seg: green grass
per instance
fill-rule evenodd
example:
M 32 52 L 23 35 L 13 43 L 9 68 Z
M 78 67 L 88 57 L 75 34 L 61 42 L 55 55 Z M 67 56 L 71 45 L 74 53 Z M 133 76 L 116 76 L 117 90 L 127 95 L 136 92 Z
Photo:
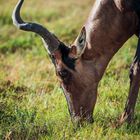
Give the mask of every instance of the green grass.
M 117 140 L 140 140 L 140 99 L 138 99 L 135 114 L 135 121 L 130 127 L 126 124 L 118 128 L 114 127 L 119 115 L 122 113 L 126 100 L 129 87 L 129 68 L 135 53 L 136 45 L 137 41 L 136 37 L 131 38 L 115 56 L 109 65 L 103 79 L 100 84 L 98 99 L 94 113 L 95 123 L 90 125 L 85 124 L 82 128 L 76 128 L 72 125 L 68 111 L 66 101 L 62 91 L 61 90 L 55 74 L 54 68 L 44 48 L 40 38 L 35 34 L 23 32 L 18 30 L 12 25 L 11 16 L 12 11 L 17 0 L 0 0 L 0 79 L 0 139 L 27 140 L 64 140 L 62 139 L 71 140 Z M 56 34 L 60 38 L 67 43 L 72 43 L 78 34 L 87 17 L 92 6 L 93 0 L 76 0 L 45 0 L 47 1 L 39 0 L 38 1 L 32 0 L 28 1 L 26 0 L 22 12 L 23 18 L 27 20 L 37 21 L 43 24 Z

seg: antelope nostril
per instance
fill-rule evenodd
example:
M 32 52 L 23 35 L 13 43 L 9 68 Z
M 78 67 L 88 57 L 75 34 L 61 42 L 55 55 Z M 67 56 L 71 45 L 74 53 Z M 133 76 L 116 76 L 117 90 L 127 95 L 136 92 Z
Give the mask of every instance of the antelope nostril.
M 62 70 L 57 73 L 63 78 L 67 77 L 69 73 L 66 69 Z

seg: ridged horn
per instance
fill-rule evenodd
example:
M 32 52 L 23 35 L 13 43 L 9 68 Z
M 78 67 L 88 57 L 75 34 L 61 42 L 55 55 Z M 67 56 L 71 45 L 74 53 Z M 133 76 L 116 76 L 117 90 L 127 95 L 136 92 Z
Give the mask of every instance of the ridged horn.
M 50 32 L 44 27 L 41 25 L 36 23 L 24 22 L 21 17 L 20 15 L 20 11 L 23 3 L 25 1 L 23 0 L 19 0 L 13 12 L 12 16 L 13 24 L 18 28 L 25 31 L 29 31 L 34 32 L 38 34 L 42 37 L 45 47 L 49 52 L 50 54 L 54 52 L 56 50 L 57 50 L 60 44 L 60 41 Z

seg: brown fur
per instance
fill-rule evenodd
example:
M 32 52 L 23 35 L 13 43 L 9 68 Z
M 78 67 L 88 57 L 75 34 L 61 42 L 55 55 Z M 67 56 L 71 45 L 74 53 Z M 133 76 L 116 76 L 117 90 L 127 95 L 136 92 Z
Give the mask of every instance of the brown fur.
M 113 56 L 132 35 L 135 34 L 138 26 L 138 18 L 135 12 L 128 7 L 124 0 L 101 0 L 96 2 L 85 25 L 86 33 L 87 37 L 86 42 L 86 49 L 83 54 L 76 62 L 76 71 L 72 71 L 70 70 L 72 74 L 72 78 L 70 84 L 66 85 L 62 82 L 62 86 L 64 90 L 65 95 L 67 99 L 72 118 L 77 118 L 81 120 L 86 119 L 90 122 L 92 114 L 96 101 L 98 84 L 100 81 L 108 64 Z
M 16 26 L 21 29 L 27 31 L 31 31 L 39 34 L 43 39 L 45 43 L 45 47 L 47 48 L 50 55 L 55 65 L 56 73 L 59 78 L 60 83 L 66 97 L 68 105 L 72 120 L 77 121 L 81 121 L 86 120 L 89 122 L 93 122 L 92 115 L 96 101 L 97 97 L 97 93 L 98 85 L 104 73 L 107 66 L 111 59 L 129 38 L 133 35 L 137 33 L 139 24 L 139 20 L 137 15 L 133 8 L 132 4 L 133 0 L 97 0 L 90 14 L 88 19 L 82 29 L 76 40 L 70 48 L 66 47 L 57 37 L 53 35 L 45 28 L 41 25 L 33 23 L 26 23 L 21 19 L 20 14 L 20 9 L 24 0 L 19 0 L 19 1 L 13 13 L 13 21 Z M 131 79 L 130 90 L 128 99 L 125 110 L 120 121 L 123 122 L 128 118 L 132 118 L 137 97 L 139 87 L 140 83 L 139 82 L 140 72 L 139 59 L 135 59 L 138 60 L 133 62 L 131 70 Z M 137 9 L 137 13 L 139 13 L 139 9 Z

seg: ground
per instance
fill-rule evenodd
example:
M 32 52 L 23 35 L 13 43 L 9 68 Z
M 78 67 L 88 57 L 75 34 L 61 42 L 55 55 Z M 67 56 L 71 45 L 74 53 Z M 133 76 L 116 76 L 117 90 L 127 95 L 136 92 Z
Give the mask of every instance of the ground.
M 110 63 L 104 76 L 100 84 L 98 94 L 98 99 L 94 113 L 94 117 L 95 121 L 94 124 L 86 124 L 82 127 L 78 128 L 72 125 L 68 111 L 66 101 L 55 74 L 54 68 L 38 35 L 21 31 L 15 28 L 12 23 L 11 16 L 14 6 L 18 0 L 0 0 L 0 139 L 27 140 L 64 140 L 62 139 L 71 140 L 107 140 L 105 139 L 114 140 L 135 140 L 140 139 L 140 98 L 138 99 L 135 114 L 134 122 L 130 125 L 125 124 L 120 127 L 116 128 L 115 125 L 118 118 L 123 111 L 129 88 L 129 68 L 136 50 L 137 38 L 134 36 L 124 45 Z M 28 21 L 36 21 L 44 25 L 58 36 L 62 40 L 68 44 L 73 42 L 86 20 L 90 10 L 93 4 L 93 0 L 68 0 L 26 0 L 22 12 L 22 17 Z

